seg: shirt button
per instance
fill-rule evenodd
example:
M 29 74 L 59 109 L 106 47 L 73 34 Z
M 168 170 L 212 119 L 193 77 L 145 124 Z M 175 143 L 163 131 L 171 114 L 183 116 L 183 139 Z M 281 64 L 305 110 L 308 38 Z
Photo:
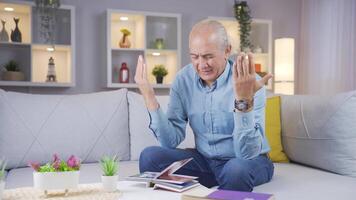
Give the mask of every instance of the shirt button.
M 244 127 L 248 126 L 247 118 L 245 117 L 242 118 L 243 125 Z

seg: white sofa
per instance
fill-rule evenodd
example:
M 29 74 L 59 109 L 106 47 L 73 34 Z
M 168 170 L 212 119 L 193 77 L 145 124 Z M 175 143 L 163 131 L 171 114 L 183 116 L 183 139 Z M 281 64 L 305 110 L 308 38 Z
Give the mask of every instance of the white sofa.
M 145 147 L 158 144 L 148 128 L 149 118 L 141 96 L 133 92 L 129 92 L 125 89 L 114 91 L 75 95 L 38 95 L 9 92 L 0 89 L 0 157 L 6 157 L 9 162 L 6 180 L 6 188 L 32 186 L 32 169 L 26 166 L 29 161 L 39 161 L 43 163 L 50 161 L 52 153 L 58 153 L 61 157 L 66 158 L 73 154 L 82 159 L 80 183 L 100 182 L 101 171 L 97 163 L 100 157 L 105 154 L 118 154 L 121 159 L 119 173 L 120 180 L 138 172 L 138 160 L 139 154 Z M 277 199 L 299 200 L 316 199 L 352 199 L 356 194 L 355 186 L 356 182 L 356 155 L 355 151 L 356 125 L 355 118 L 348 117 L 356 114 L 356 92 L 349 92 L 330 99 L 302 96 L 282 96 L 282 138 L 284 147 L 288 156 L 294 162 L 285 164 L 275 163 L 275 173 L 272 182 L 256 187 L 254 191 L 275 194 Z M 194 147 L 194 138 L 191 130 L 188 126 L 186 139 L 179 147 Z M 158 99 L 163 109 L 166 109 L 169 97 L 161 95 Z M 337 123 L 346 128 L 331 127 L 325 126 L 327 130 L 317 131 L 326 124 Z M 342 120 L 333 123 L 335 115 Z M 347 103 L 347 107 L 339 108 Z M 333 172 L 341 173 L 345 175 L 339 175 Z M 331 109 L 332 115 L 328 114 Z

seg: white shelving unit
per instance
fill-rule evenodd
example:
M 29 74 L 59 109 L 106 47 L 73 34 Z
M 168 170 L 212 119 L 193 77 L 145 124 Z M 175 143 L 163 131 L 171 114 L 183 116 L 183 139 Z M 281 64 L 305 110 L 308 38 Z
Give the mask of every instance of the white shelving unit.
M 134 78 L 137 62 L 138 55 L 143 55 L 146 60 L 148 71 L 148 77 L 150 82 L 154 88 L 169 88 L 175 77 L 181 65 L 181 15 L 169 13 L 157 13 L 140 11 L 118 10 L 109 9 L 106 16 L 107 24 L 107 56 L 106 79 L 106 87 L 111 88 L 137 88 L 137 84 L 134 83 Z M 163 84 L 156 84 L 155 78 L 151 73 L 154 66 L 162 63 L 168 71 L 168 75 L 164 77 Z M 119 44 L 122 34 L 120 30 L 124 28 L 128 29 L 132 33 L 129 37 L 131 44 L 130 48 L 120 48 Z M 129 83 L 120 83 L 118 79 L 119 69 L 124 61 L 129 69 Z M 158 38 L 163 38 L 164 48 L 158 50 L 155 46 L 155 40 Z
M 260 64 L 261 70 L 260 75 L 266 73 L 273 73 L 272 54 L 272 20 L 256 19 L 252 19 L 251 28 L 251 42 L 254 47 L 258 46 L 262 49 L 262 53 L 254 53 L 254 58 L 255 64 Z M 237 54 L 240 48 L 239 25 L 235 18 L 219 17 L 209 17 L 208 19 L 216 20 L 223 24 L 226 30 L 230 40 L 232 47 L 232 54 Z M 267 89 L 272 90 L 274 83 L 270 80 L 268 84 Z
M 49 51 L 46 49 L 50 46 L 44 42 L 42 37 L 39 32 L 39 19 L 34 2 L 16 1 L 2 1 L 0 4 L 0 19 L 6 20 L 6 30 L 10 38 L 9 41 L 0 41 L 0 67 L 2 67 L 12 59 L 19 64 L 20 71 L 25 75 L 25 81 L 12 81 L 2 80 L 2 75 L 0 72 L 0 86 L 13 86 L 36 87 L 70 87 L 75 86 L 75 25 L 74 21 L 75 17 L 75 8 L 72 6 L 63 5 L 56 11 L 56 18 L 55 51 Z M 57 82 L 46 82 L 49 57 L 54 57 Z M 11 42 L 11 31 L 15 26 L 13 17 L 20 18 L 19 26 L 22 36 L 22 42 Z M 13 8 L 13 11 L 6 11 L 5 8 Z

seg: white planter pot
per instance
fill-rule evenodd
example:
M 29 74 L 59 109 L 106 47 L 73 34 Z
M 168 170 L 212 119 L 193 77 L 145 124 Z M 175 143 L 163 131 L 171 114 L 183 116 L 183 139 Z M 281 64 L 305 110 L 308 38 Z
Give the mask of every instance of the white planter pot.
M 117 189 L 117 187 L 118 175 L 114 175 L 116 176 L 103 176 L 101 177 L 102 181 L 102 183 L 104 190 L 111 192 L 112 191 L 116 191 Z
M 33 173 L 34 183 L 34 188 L 44 190 L 46 195 L 47 194 L 47 190 L 51 190 L 64 189 L 67 195 L 68 189 L 73 189 L 78 187 L 80 171 L 71 171 L 69 172 L 47 172 L 43 173 L 35 172 Z
M 0 181 L 0 200 L 2 199 L 3 193 L 5 186 L 5 182 L 4 181 Z

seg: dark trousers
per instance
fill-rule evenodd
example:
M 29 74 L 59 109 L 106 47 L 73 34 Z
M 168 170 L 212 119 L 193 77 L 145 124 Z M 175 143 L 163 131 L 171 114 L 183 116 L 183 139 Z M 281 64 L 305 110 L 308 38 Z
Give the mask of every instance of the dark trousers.
M 246 191 L 252 191 L 253 187 L 270 181 L 273 175 L 274 169 L 273 163 L 271 161 L 266 155 L 261 155 L 252 159 L 248 160 L 238 158 L 234 158 L 229 160 L 212 159 L 206 158 L 194 149 L 170 149 L 155 146 L 151 147 L 148 147 L 141 153 L 139 162 L 140 172 L 150 171 L 155 172 L 161 171 L 172 163 L 176 161 L 192 157 L 194 159 L 174 173 L 200 177 L 197 179 L 201 184 L 207 187 L 210 187 L 218 185 L 220 189 Z

